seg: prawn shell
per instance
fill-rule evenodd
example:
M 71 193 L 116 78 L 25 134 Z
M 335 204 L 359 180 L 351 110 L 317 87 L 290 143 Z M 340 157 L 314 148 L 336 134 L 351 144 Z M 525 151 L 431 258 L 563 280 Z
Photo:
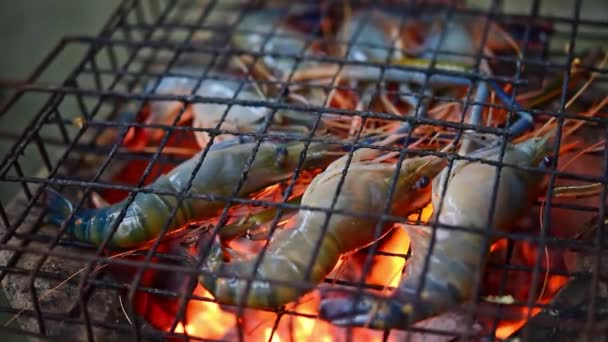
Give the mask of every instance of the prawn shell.
M 117 220 L 122 216 L 120 223 L 109 241 L 109 246 L 123 248 L 137 247 L 158 237 L 168 223 L 168 231 L 172 231 L 194 221 L 199 221 L 212 217 L 226 204 L 224 200 L 214 198 L 214 196 L 231 196 L 236 186 L 243 177 L 243 168 L 248 165 L 248 171 L 237 196 L 242 197 L 288 178 L 300 163 L 300 155 L 304 147 L 303 143 L 279 144 L 263 143 L 258 146 L 254 161 L 250 166 L 249 161 L 256 143 L 232 145 L 223 149 L 212 150 L 206 155 L 199 168 L 195 170 L 200 160 L 202 152 L 181 164 L 146 187 L 146 191 L 137 193 L 126 209 L 125 215 L 121 215 L 127 202 L 123 201 L 101 209 L 93 209 L 79 210 L 67 224 L 67 231 L 76 239 L 98 245 L 107 237 Z M 73 211 L 73 205 L 61 195 L 50 189 L 46 192 L 47 219 L 50 223 L 59 225 L 63 224 Z M 309 145 L 302 167 L 306 169 L 326 166 L 336 158 L 328 152 L 336 147 L 314 143 Z M 189 196 L 178 202 L 176 195 L 186 191 L 185 195 L 198 195 L 203 194 L 212 198 L 205 199 Z M 276 162 L 278 152 L 283 159 L 281 163 Z
M 378 327 L 405 321 L 416 322 L 444 312 L 471 298 L 484 266 L 491 245 L 494 239 L 489 233 L 496 230 L 509 231 L 517 220 L 522 217 L 541 191 L 544 174 L 520 169 L 516 166 L 537 167 L 542 161 L 541 155 L 548 149 L 549 136 L 539 139 L 533 139 L 517 145 L 508 144 L 502 161 L 505 165 L 500 168 L 482 161 L 499 161 L 501 146 L 489 146 L 468 154 L 474 158 L 481 158 L 481 162 L 472 162 L 465 160 L 456 161 L 450 173 L 446 167 L 433 182 L 433 200 L 434 214 L 433 221 L 443 225 L 455 226 L 460 229 L 438 226 L 433 237 L 433 227 L 418 225 L 405 225 L 411 240 L 412 255 L 404 276 L 397 290 L 392 294 L 393 302 L 382 310 L 386 316 L 373 324 Z M 491 223 L 489 219 L 493 202 L 495 206 Z M 424 284 L 418 298 L 418 291 L 423 280 Z M 497 188 L 495 183 L 500 169 Z
M 252 11 L 247 13 L 237 25 L 235 33 L 231 36 L 232 44 L 239 48 L 256 53 L 263 53 L 261 59 L 266 66 L 284 76 L 290 73 L 295 67 L 297 62 L 295 58 L 281 57 L 271 56 L 276 53 L 300 56 L 306 48 L 308 44 L 306 34 L 286 25 L 289 17 L 285 10 L 277 9 L 264 9 L 266 10 Z M 309 64 L 310 62 L 303 61 L 298 65 L 301 67 Z

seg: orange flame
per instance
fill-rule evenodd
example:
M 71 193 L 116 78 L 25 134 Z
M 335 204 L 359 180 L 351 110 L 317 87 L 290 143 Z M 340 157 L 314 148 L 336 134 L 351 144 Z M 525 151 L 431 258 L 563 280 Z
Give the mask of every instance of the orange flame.
M 432 215 L 433 213 L 433 207 L 432 203 L 430 203 L 422 209 L 420 216 L 420 222 L 423 223 L 427 223 Z M 408 220 L 413 221 L 417 221 L 419 217 L 418 213 L 408 216 Z
M 497 338 L 501 339 L 505 339 L 523 326 L 526 322 L 528 317 L 532 317 L 538 314 L 542 309 L 535 307 L 531 309 L 527 308 L 520 308 L 521 317 L 525 318 L 515 322 L 502 322 L 497 328 L 495 333 Z M 568 277 L 557 275 L 552 275 L 549 280 L 548 291 L 547 295 L 542 300 L 538 301 L 538 304 L 548 304 L 558 290 L 568 281 Z
M 336 341 L 335 337 L 345 333 L 346 329 L 334 326 L 327 322 L 310 317 L 291 315 L 286 315 L 280 320 L 273 335 L 273 327 L 277 314 L 248 309 L 245 312 L 245 332 L 247 340 L 258 341 L 282 342 L 287 340 L 300 341 L 314 340 L 324 342 Z M 179 322 L 174 333 L 186 333 L 190 336 L 203 339 L 225 339 L 237 329 L 237 318 L 235 314 L 222 310 L 220 305 L 212 302 L 196 300 L 191 300 L 188 305 L 187 316 L 187 323 L 185 327 Z M 290 306 L 288 310 L 294 310 L 303 315 L 316 315 L 320 300 L 320 296 L 316 291 L 303 297 L 297 307 Z M 353 330 L 355 339 L 370 342 L 382 341 L 382 332 L 356 328 Z M 197 296 L 212 298 L 210 294 L 199 285 L 194 292 Z
M 380 255 L 375 257 L 374 266 L 367 277 L 367 282 L 370 283 L 385 286 L 395 287 L 399 284 L 401 272 L 405 264 L 405 259 L 397 256 L 390 256 Z M 382 251 L 394 254 L 399 254 L 403 255 L 408 249 L 410 242 L 409 237 L 405 231 L 399 227 L 396 227 L 395 233 L 390 240 L 382 246 Z
M 500 239 L 493 244 L 492 245 L 490 249 L 490 253 L 492 253 L 496 251 L 504 249 L 507 247 L 508 241 L 506 238 L 501 238 L 503 239 Z
M 366 280 L 370 283 L 384 286 L 397 287 L 401 278 L 401 272 L 405 264 L 405 259 L 394 256 L 377 256 L 373 266 Z M 397 226 L 397 230 L 391 239 L 382 246 L 382 251 L 394 254 L 405 254 L 409 247 L 410 243 L 410 238 L 404 230 Z M 422 223 L 428 222 L 433 212 L 433 207 L 431 202 L 423 208 L 420 214 L 412 214 L 407 219 L 411 221 L 417 221 L 419 218 Z
M 228 331 L 235 325 L 236 321 L 234 315 L 223 311 L 218 304 L 210 302 L 197 300 L 191 300 L 188 305 L 187 316 L 187 323 L 185 329 L 180 322 L 176 328 L 176 333 L 186 333 L 191 336 L 200 336 L 203 332 L 206 338 L 217 339 L 223 338 Z M 201 297 L 212 297 L 202 286 L 198 285 L 195 290 L 194 294 Z
M 518 310 L 522 319 L 515 321 L 501 321 L 496 329 L 495 334 L 498 339 L 505 339 L 509 337 L 526 323 L 528 318 L 536 315 L 542 310 L 536 307 L 532 308 L 523 307 Z M 547 287 L 543 297 L 537 301 L 537 304 L 547 304 L 568 280 L 568 277 L 560 275 L 549 275 Z M 533 264 L 536 251 L 530 245 L 521 243 L 517 246 L 519 246 L 524 258 L 524 261 L 529 264 Z M 495 242 L 491 247 L 491 252 L 497 252 L 506 248 L 508 242 L 506 237 Z
M 405 259 L 394 256 L 384 256 L 382 255 L 375 258 L 374 266 L 367 277 L 367 281 L 370 283 L 384 286 L 397 287 L 401 278 L 401 272 L 405 264 Z M 410 239 L 404 229 L 398 227 L 392 238 L 383 245 L 382 251 L 394 254 L 406 254 L 410 244 Z M 416 213 L 409 216 L 407 220 L 414 221 L 419 221 L 426 224 L 432 215 L 433 211 L 432 202 L 425 207 L 423 208 L 420 214 Z

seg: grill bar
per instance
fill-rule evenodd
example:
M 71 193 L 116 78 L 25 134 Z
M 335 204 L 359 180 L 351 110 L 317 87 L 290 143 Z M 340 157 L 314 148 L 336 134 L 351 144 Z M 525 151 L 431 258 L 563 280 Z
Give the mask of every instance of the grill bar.
M 18 112 L 18 105 L 31 97 L 45 98 L 27 126 L 0 131 L 1 140 L 15 141 L 0 163 L 0 183 L 19 191 L 11 202 L 1 202 L 0 279 L 12 305 L 0 310 L 15 316 L 21 328 L 2 327 L 4 331 L 40 338 L 54 338 L 71 331 L 77 339 L 95 341 L 107 335 L 145 340 L 248 340 L 257 334 L 251 320 L 273 317 L 260 324 L 266 340 L 283 339 L 289 322 L 289 338 L 299 340 L 297 318 L 320 322 L 317 312 L 300 305 L 250 311 L 244 304 L 220 307 L 212 296 L 195 292 L 196 277 L 230 277 L 231 281 L 246 280 L 244 300 L 258 277 L 205 269 L 222 228 L 236 221 L 236 210 L 277 209 L 264 227 L 271 240 L 282 230 L 285 215 L 295 210 L 326 214 L 309 257 L 315 259 L 324 253 L 322 242 L 335 215 L 351 216 L 353 220 L 374 219 L 376 241 L 345 259 L 354 275 L 328 275 L 318 288 L 338 288 L 361 304 L 369 295 L 393 288 L 368 281 L 382 259 L 413 263 L 411 245 L 397 252 L 384 250 L 392 239 L 382 235 L 385 224 L 410 224 L 412 219 L 391 213 L 400 173 L 387 177 L 388 197 L 377 200 L 384 206 L 380 214 L 335 208 L 352 166 L 355 149 L 370 148 L 390 154 L 398 169 L 412 156 L 440 156 L 446 159 L 448 173 L 462 160 L 496 167 L 499 172 L 489 188 L 493 195 L 487 220 L 492 227 L 494 213 L 505 209 L 497 205 L 501 171 L 510 168 L 546 174 L 548 186 L 541 199 L 534 201 L 529 211 L 540 210 L 540 231 L 530 231 L 531 222 L 517 222 L 511 231 L 490 231 L 429 221 L 431 251 L 437 250 L 443 229 L 483 237 L 480 255 L 506 241 L 485 268 L 484 277 L 497 277 L 491 295 L 516 297 L 507 305 L 487 302 L 488 279 L 479 279 L 470 290 L 475 300 L 454 310 L 456 317 L 441 315 L 430 325 L 407 326 L 405 331 L 371 331 L 374 337 L 387 341 L 433 336 L 442 341 L 455 337 L 501 339 L 507 322 L 522 322 L 510 335 L 530 340 L 543 334 L 538 322 L 544 313 L 562 309 L 557 297 L 538 300 L 552 290 L 550 279 L 567 279 L 566 289 L 577 288 L 570 284 L 589 282 L 580 333 L 601 334 L 597 328 L 605 325 L 600 307 L 606 296 L 606 275 L 601 266 L 607 248 L 604 236 L 606 190 L 602 187 L 595 205 L 560 200 L 556 187 L 563 182 L 608 184 L 606 140 L 594 155 L 601 168 L 596 174 L 561 169 L 563 149 L 579 150 L 607 136 L 605 108 L 590 116 L 588 109 L 602 101 L 608 70 L 603 63 L 582 61 L 584 42 L 601 43 L 608 32 L 608 22 L 583 16 L 584 0 L 573 0 L 569 16 L 548 14 L 543 0 L 531 0 L 525 13 L 505 13 L 503 1 L 492 0 L 480 8 L 461 7 L 462 1 L 387 1 L 386 5 L 368 1 L 316 3 L 315 11 L 305 13 L 301 49 L 269 51 L 234 46 L 230 39 L 238 34 L 257 35 L 262 46 L 293 37 L 281 31 L 285 22 L 273 21 L 267 31 L 239 27 L 252 13 L 270 7 L 289 21 L 302 4 L 269 1 L 241 2 L 231 5 L 217 1 L 123 1 L 97 35 L 64 37 L 24 82 L 0 83 L 16 90 L 0 108 L 0 117 L 7 122 Z M 74 199 L 69 221 L 107 194 L 124 194 L 124 204 L 108 228 L 114 235 L 121 234 L 121 221 L 129 215 L 126 207 L 144 193 L 175 201 L 155 240 L 139 251 L 127 253 L 111 248 L 111 235 L 95 246 L 70 238 L 68 223 L 52 228 L 43 222 L 48 213 L 42 201 L 50 187 Z M 335 193 L 329 195 L 327 207 L 288 203 L 307 174 L 302 154 L 289 178 L 276 186 L 282 190 L 272 199 L 240 196 L 264 141 L 303 142 L 305 152 L 316 142 L 338 147 L 345 159 Z M 471 54 L 425 47 L 428 65 L 393 64 L 394 53 L 410 54 L 402 35 L 409 22 L 430 15 L 438 16 L 444 24 L 462 18 L 480 20 L 478 45 Z M 504 161 L 510 127 L 523 110 L 536 122 L 556 121 L 556 140 L 549 169 L 525 167 Z M 239 179 L 225 195 L 196 193 L 195 176 L 226 134 L 254 143 Z M 189 158 L 170 151 L 177 136 L 187 139 L 205 133 L 209 141 L 195 158 L 193 172 L 175 192 L 150 188 L 150 180 Z M 333 25 L 361 8 L 382 8 L 395 16 L 399 32 L 386 41 L 358 42 L 373 19 L 373 11 L 364 12 L 361 26 L 352 25 L 349 39 L 335 36 Z M 442 146 L 445 141 L 465 142 L 468 131 L 496 136 L 501 145 L 500 157 L 494 161 L 447 152 L 420 149 L 419 144 Z M 172 221 L 183 215 L 179 205 L 193 200 L 222 202 L 212 223 L 193 224 L 177 232 L 170 232 Z M 553 212 L 561 210 L 598 216 L 592 239 L 560 236 Z M 208 339 L 192 335 L 200 330 L 193 312 L 203 307 L 240 317 L 225 335 Z M 60 84 L 45 83 L 40 76 L 72 48 L 84 49 L 83 58 Z M 526 108 L 526 96 L 556 74 L 563 76 L 553 107 Z M 277 119 L 286 111 L 305 113 L 315 118 L 305 134 L 282 134 L 272 130 Z M 255 133 L 225 127 L 233 110 L 246 107 L 267 110 Z M 519 53 L 489 53 L 487 47 L 492 40 L 493 24 L 515 32 Z M 205 128 L 181 123 L 200 104 L 224 106 L 219 120 Z M 382 48 L 386 60 L 354 60 L 328 54 L 312 54 L 319 43 L 341 50 L 345 57 L 360 48 Z M 397 144 L 382 146 L 365 131 L 377 122 L 395 123 L 404 135 Z M 192 265 L 184 266 L 184 256 L 165 249 L 193 247 L 177 240 L 198 233 L 203 225 L 208 231 L 208 242 L 199 246 Z M 293 78 L 308 62 L 333 66 L 323 83 L 315 84 Z M 280 78 L 258 79 L 256 72 L 269 58 L 293 62 Z M 151 122 L 146 111 L 161 100 L 179 106 L 170 122 Z M 330 117 L 351 123 L 349 138 L 318 136 Z M 132 151 L 127 145 L 136 132 L 159 132 L 161 138 L 145 151 Z M 206 96 L 203 83 L 230 81 L 239 85 L 230 97 Z M 161 80 L 176 76 L 194 85 L 184 94 L 163 94 Z M 563 142 L 574 121 L 597 133 L 592 143 L 593 133 L 580 136 L 582 147 Z M 595 78 L 582 99 L 570 104 L 575 91 L 569 84 L 582 74 Z M 414 99 L 408 115 L 397 115 L 379 98 Z M 289 98 L 296 88 L 324 93 L 317 103 L 293 103 Z M 370 338 L 358 329 L 332 327 L 328 336 L 350 340 Z M 556 251 L 573 254 L 588 267 L 574 269 L 551 258 Z M 465 57 L 473 61 L 467 70 L 442 68 L 443 58 Z M 286 286 L 303 295 L 311 285 L 297 280 L 267 280 L 275 286 Z M 257 271 L 274 247 L 262 243 L 252 260 L 252 271 Z M 232 77 L 214 72 L 245 54 L 248 58 Z M 374 70 L 374 77 L 347 84 L 348 70 Z M 278 93 L 257 99 L 241 98 L 251 85 Z M 450 120 L 427 114 L 440 104 L 453 106 Z M 361 102 L 352 108 L 335 106 L 336 97 L 350 94 Z M 40 160 L 41 169 L 36 172 L 23 165 L 26 157 Z M 504 126 L 486 124 L 487 115 L 504 116 Z M 525 292 L 513 292 L 515 277 L 525 277 Z M 407 72 L 407 87 L 388 90 Z M 414 296 L 423 298 L 426 278 L 421 280 Z M 316 264 L 302 265 L 303 274 L 312 275 Z M 444 27 L 437 38 L 441 44 L 451 32 Z M 124 121 L 125 110 L 135 112 L 135 121 Z M 179 70 L 189 63 L 195 63 L 196 73 Z M 450 329 L 451 318 L 461 320 L 458 328 Z M 423 274 L 430 272 L 430 259 L 426 257 Z M 555 43 L 561 39 L 567 41 L 565 52 Z M 445 204 L 433 209 L 434 216 L 440 216 Z M 101 142 L 108 132 L 113 134 L 110 144 Z M 496 94 L 497 89 L 506 89 L 507 99 Z M 437 133 L 436 140 L 419 128 Z M 423 210 L 418 213 L 417 223 L 422 223 Z

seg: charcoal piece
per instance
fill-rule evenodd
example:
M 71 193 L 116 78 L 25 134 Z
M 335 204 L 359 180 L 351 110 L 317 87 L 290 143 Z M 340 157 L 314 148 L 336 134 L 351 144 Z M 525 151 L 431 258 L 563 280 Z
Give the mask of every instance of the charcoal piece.
M 570 262 L 568 266 L 570 272 L 577 274 L 570 279 L 552 300 L 548 307 L 544 309 L 537 315 L 531 319 L 511 337 L 524 337 L 531 341 L 544 340 L 572 341 L 582 339 L 588 341 L 606 341 L 608 337 L 608 289 L 608 250 L 604 249 L 599 252 L 581 251 L 568 251 L 565 256 Z M 594 241 L 598 226 L 598 219 L 594 218 L 591 222 L 584 226 L 589 227 L 580 236 L 580 240 L 588 242 Z M 593 312 L 593 325 L 588 325 L 588 312 Z M 597 272 L 597 285 L 594 289 L 593 274 Z
M 82 314 L 75 318 L 81 322 L 75 324 L 67 320 L 51 319 L 58 316 L 69 317 L 69 313 L 79 303 L 78 277 L 60 286 L 61 283 L 87 265 L 85 259 L 78 260 L 52 256 L 47 258 L 35 280 L 34 285 L 39 304 L 44 318 L 46 334 L 51 337 L 70 336 L 71 341 L 87 341 L 87 334 L 85 326 L 82 322 Z M 9 271 L 2 282 L 2 287 L 12 308 L 25 311 L 17 317 L 16 321 L 21 329 L 32 332 L 38 332 L 39 328 L 35 315 L 29 312 L 33 310 L 32 297 L 30 290 L 30 275 L 41 256 L 37 254 L 22 254 L 13 266 L 9 266 L 11 270 L 24 270 L 25 273 L 13 272 Z M 106 288 L 96 288 L 87 302 L 87 309 L 90 319 L 96 322 L 120 322 L 128 324 L 120 307 L 116 291 Z M 92 330 L 95 341 L 114 341 L 130 336 L 130 332 L 106 329 L 95 327 Z M 24 194 L 20 193 L 6 210 L 13 223 L 16 216 L 21 215 L 27 201 Z M 41 210 L 34 207 L 18 230 L 24 234 L 33 230 Z M 0 264 L 6 266 L 10 265 L 10 259 L 15 253 L 9 250 L 0 250 Z M 27 247 L 43 251 L 48 249 L 48 242 L 31 242 Z M 56 227 L 45 227 L 40 230 L 45 232 L 47 236 L 56 236 Z M 72 248 L 59 246 L 54 248 L 55 252 L 74 252 Z M 19 239 L 11 238 L 7 244 L 17 246 Z M 0 230 L 3 236 L 6 232 L 6 227 L 2 226 Z
M 475 340 L 484 330 L 482 326 L 477 322 L 470 323 L 467 319 L 466 315 L 460 310 L 456 310 L 417 323 L 413 325 L 414 328 L 425 329 L 430 331 L 409 331 L 405 332 L 403 338 L 408 341 L 417 342 L 447 342 L 457 340 L 461 336 L 468 336 L 467 340 Z M 447 333 L 446 336 L 438 333 Z M 433 330 L 438 332 L 434 334 Z
M 588 278 L 578 277 L 570 280 L 554 298 L 548 308 L 543 309 L 540 313 L 531 319 L 509 338 L 525 338 L 530 341 L 542 341 L 546 340 L 559 341 L 573 341 L 582 339 L 589 341 L 606 341 L 608 334 L 606 328 L 608 324 L 608 298 L 606 294 L 606 283 L 601 283 L 599 291 L 602 295 L 596 294 L 595 303 L 593 309 L 588 305 L 591 301 L 590 294 L 590 282 Z M 587 314 L 589 310 L 594 310 L 594 326 L 589 329 L 586 325 Z

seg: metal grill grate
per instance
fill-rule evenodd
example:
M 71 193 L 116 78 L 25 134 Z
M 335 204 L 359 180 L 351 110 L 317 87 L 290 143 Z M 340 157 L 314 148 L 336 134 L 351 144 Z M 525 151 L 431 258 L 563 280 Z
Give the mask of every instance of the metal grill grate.
M 556 334 L 606 336 L 606 270 L 603 264 L 606 248 L 603 229 L 606 192 L 602 188 L 589 203 L 556 199 L 555 187 L 569 181 L 595 189 L 606 182 L 606 121 L 602 114 L 607 70 L 602 61 L 605 52 L 593 50 L 608 36 L 608 21 L 585 18 L 581 13 L 594 2 L 572 1 L 566 16 L 550 15 L 548 2 L 530 1 L 525 12 L 508 12 L 501 1 L 488 1 L 469 8 L 456 1 L 409 1 L 309 2 L 314 10 L 301 13 L 301 4 L 278 1 L 263 2 L 124 0 L 98 35 L 65 37 L 24 83 L 13 87 L 0 112 L 5 124 L 23 114 L 23 103 L 37 103 L 39 109 L 25 127 L 1 128 L 1 137 L 14 143 L 0 163 L 0 182 L 11 198 L 0 203 L 2 222 L 0 278 L 11 305 L 0 308 L 12 318 L 2 330 L 34 337 L 53 338 L 68 334 L 87 341 L 132 336 L 142 339 L 298 339 L 292 317 L 317 319 L 317 311 L 290 306 L 253 312 L 243 306 L 209 306 L 239 318 L 224 336 L 213 336 L 212 328 L 187 329 L 194 305 L 217 302 L 209 295 L 187 290 L 197 282 L 184 276 L 210 273 L 200 270 L 204 259 L 213 253 L 213 237 L 234 220 L 235 207 L 276 208 L 267 226 L 272 237 L 285 214 L 297 209 L 353 216 L 354 220 L 378 220 L 372 228 L 380 239 L 385 224 L 406 222 L 404 215 L 391 214 L 391 200 L 383 198 L 382 214 L 336 209 L 339 192 L 328 194 L 328 205 L 304 206 L 288 201 L 302 186 L 302 179 L 311 176 L 301 157 L 275 198 L 243 196 L 241 192 L 249 177 L 261 176 L 252 167 L 265 141 L 300 141 L 309 152 L 315 143 L 323 143 L 346 156 L 345 167 L 337 172 L 339 190 L 344 185 L 356 149 L 366 147 L 392 154 L 397 166 L 415 155 L 442 156 L 451 171 L 458 159 L 538 173 L 538 168 L 522 167 L 502 162 L 511 130 L 532 117 L 537 128 L 554 117 L 557 129 L 550 165 L 541 171 L 547 174 L 547 189 L 529 209 L 542 217 L 514 223 L 509 232 L 476 230 L 471 227 L 430 223 L 431 231 L 471 232 L 484 237 L 480 254 L 503 241 L 505 246 L 489 260 L 483 281 L 473 281 L 472 301 L 457 310 L 457 318 L 385 331 L 330 327 L 330 332 L 315 332 L 340 340 L 375 338 L 382 340 L 423 339 L 451 340 L 456 338 L 496 340 L 510 327 L 511 335 L 528 339 L 550 338 Z M 109 248 L 110 236 L 95 246 L 70 238 L 66 223 L 58 227 L 43 224 L 47 213 L 42 201 L 51 187 L 73 200 L 75 211 L 96 205 L 100 193 L 107 199 L 133 202 L 137 194 L 154 193 L 173 197 L 179 204 L 190 199 L 222 202 L 216 216 L 206 221 L 207 237 L 199 246 L 196 265 L 185 264 L 183 256 L 168 250 L 170 222 L 179 210 L 171 208 L 171 220 L 162 223 L 157 239 L 131 253 Z M 353 27 L 351 39 L 335 38 L 336 24 L 350 13 L 362 13 L 363 24 L 374 16 L 373 8 L 391 13 L 400 27 L 425 16 L 434 15 L 445 25 L 459 19 L 476 24 L 479 44 L 470 54 L 431 48 L 424 59 L 394 64 L 391 55 L 408 52 L 392 38 L 389 46 L 376 42 L 357 42 L 364 29 Z M 227 134 L 254 145 L 236 184 L 231 184 L 227 196 L 193 191 L 194 176 Z M 407 261 L 412 253 L 405 245 L 397 254 L 382 247 L 397 234 L 395 230 L 352 256 L 353 273 L 348 280 L 332 273 L 320 286 L 340 287 L 356 297 L 385 287 L 365 280 L 381 259 Z M 249 35 L 266 44 L 285 34 L 278 31 L 283 22 L 261 23 L 245 31 L 240 25 L 252 14 L 271 6 L 278 18 L 291 18 L 301 32 L 302 50 L 290 52 L 286 46 L 270 52 L 230 43 L 235 35 Z M 467 140 L 466 130 L 496 136 L 501 142 L 500 157 L 493 161 L 439 150 L 449 142 Z M 412 98 L 411 115 L 398 115 L 371 103 L 361 108 L 335 105 L 336 92 L 364 97 L 363 83 L 372 98 L 383 94 Z M 183 188 L 177 186 L 170 191 L 146 187 L 167 170 L 190 158 L 196 137 L 209 138 Z M 225 121 L 233 107 L 266 110 L 257 130 L 241 131 L 238 126 L 226 128 Z M 195 104 L 225 105 L 219 121 L 201 128 L 183 123 Z M 274 120 L 288 110 L 311 118 L 306 133 L 280 133 L 273 128 Z M 63 82 L 48 84 L 40 79 L 74 51 L 84 56 Z M 551 106 L 532 106 L 518 99 L 559 76 Z M 404 136 L 396 143 L 381 146 L 382 134 L 369 135 L 365 127 L 369 123 L 397 123 Z M 576 153 L 594 144 L 596 150 L 579 169 L 562 171 L 561 151 L 572 147 Z M 168 122 L 144 121 L 143 114 L 160 101 L 182 104 Z M 519 48 L 519 54 L 509 47 L 496 54 L 482 49 L 492 41 L 493 24 L 502 28 Z M 360 124 L 348 136 L 319 134 L 330 117 Z M 219 97 L 204 88 L 205 83 L 231 81 L 237 85 L 233 97 Z M 385 60 L 359 60 L 340 57 L 362 48 L 384 50 Z M 172 76 L 189 83 L 189 90 L 178 94 L 161 93 L 161 82 Z M 309 83 L 301 74 L 307 63 L 325 66 L 323 83 Z M 259 65 L 270 60 L 286 63 L 282 77 L 264 77 Z M 558 230 L 557 212 L 577 218 L 578 225 L 566 234 Z M 427 114 L 440 105 L 454 107 L 458 116 L 450 120 Z M 580 74 L 591 80 L 578 100 L 570 103 L 578 88 L 568 86 Z M 496 202 L 499 179 L 492 179 L 488 190 L 493 194 L 488 217 L 503 209 Z M 505 116 L 504 125 L 490 125 L 473 118 L 482 113 Z M 152 147 L 129 146 L 143 132 L 149 137 L 159 134 Z M 246 88 L 258 87 L 270 95 L 265 98 L 242 98 Z M 298 99 L 297 88 L 325 94 L 315 101 Z M 388 85 L 406 74 L 411 89 L 390 90 Z M 230 76 L 218 72 L 238 57 L 240 71 Z M 580 121 L 578 146 L 573 147 L 565 136 Z M 445 58 L 469 61 L 471 68 L 446 67 Z M 357 82 L 344 82 L 345 77 L 365 71 L 374 75 Z M 325 50 L 345 50 L 343 55 L 310 53 L 319 43 Z M 487 300 L 488 281 L 493 284 L 492 294 L 507 302 L 500 305 Z M 276 283 L 304 291 L 311 285 L 296 281 Z M 450 84 L 461 92 L 436 92 L 437 83 Z M 191 238 L 203 224 L 190 224 L 181 233 Z M 579 266 L 550 263 L 563 254 Z M 261 333 L 251 326 L 263 317 L 269 329 Z M 397 189 L 396 173 L 390 177 L 389 199 Z M 216 314 L 198 312 L 204 320 L 221 322 Z M 442 133 L 433 139 L 420 133 L 418 129 Z M 118 210 L 115 233 L 127 210 Z M 528 264 L 522 265 L 513 259 L 527 253 Z M 444 40 L 451 32 L 443 27 L 437 39 Z M 312 250 L 313 257 L 323 252 L 318 241 Z M 125 108 L 139 115 L 125 121 Z M 325 235 L 329 222 L 329 214 L 319 229 Z M 421 224 L 423 210 L 419 210 L 414 223 Z M 289 336 L 282 334 L 281 325 L 288 326 Z M 560 279 L 554 289 L 547 280 Z M 309 263 L 304 271 L 309 275 L 314 265 Z M 435 147 L 421 150 L 413 144 Z

